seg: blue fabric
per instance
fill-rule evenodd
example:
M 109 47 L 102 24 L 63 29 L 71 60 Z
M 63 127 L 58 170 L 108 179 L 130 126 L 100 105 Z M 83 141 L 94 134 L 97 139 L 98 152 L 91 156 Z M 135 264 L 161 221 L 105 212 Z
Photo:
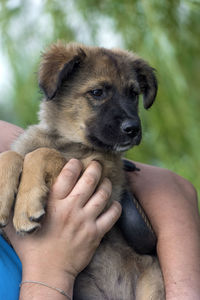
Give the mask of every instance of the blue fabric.
M 0 300 L 18 300 L 19 296 L 19 286 L 21 282 L 22 270 L 22 266 L 20 261 L 17 255 L 11 246 L 5 241 L 1 235 L 0 236 Z

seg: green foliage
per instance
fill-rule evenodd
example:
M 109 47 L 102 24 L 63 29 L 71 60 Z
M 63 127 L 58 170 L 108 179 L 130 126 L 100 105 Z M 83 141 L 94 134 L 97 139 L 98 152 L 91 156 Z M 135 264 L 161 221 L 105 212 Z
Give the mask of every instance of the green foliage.
M 199 99 L 200 65 L 199 55 L 200 51 L 200 44 L 199 40 L 200 32 L 199 22 L 200 18 L 200 0 L 161 0 L 84 0 L 68 1 L 60 0 L 55 1 L 47 0 L 33 5 L 34 1 L 27 0 L 11 1 L 0 0 L 1 14 L 0 18 L 3 53 L 7 60 L 10 73 L 10 84 L 4 93 L 5 101 L 0 103 L 0 118 L 15 122 L 20 125 L 25 126 L 36 121 L 36 113 L 41 96 L 38 91 L 36 75 L 40 53 L 46 46 L 57 39 L 76 40 L 87 43 L 98 44 L 108 47 L 112 44 L 136 52 L 156 68 L 159 85 L 159 91 L 155 105 L 149 111 L 145 111 L 141 105 L 140 111 L 143 122 L 143 141 L 141 145 L 127 153 L 130 158 L 168 168 L 189 179 L 199 190 L 200 184 L 200 178 L 198 170 L 200 166 L 199 150 L 200 146 L 199 130 L 200 126 L 200 103 Z M 111 42 L 105 43 L 105 35 L 110 32 L 110 37 L 106 40 Z

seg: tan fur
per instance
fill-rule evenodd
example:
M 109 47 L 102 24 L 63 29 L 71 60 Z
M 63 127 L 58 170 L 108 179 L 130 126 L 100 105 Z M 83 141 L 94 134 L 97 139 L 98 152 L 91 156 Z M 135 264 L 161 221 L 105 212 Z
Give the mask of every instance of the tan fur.
M 91 160 L 98 160 L 103 166 L 102 178 L 107 177 L 112 181 L 113 189 L 110 204 L 113 199 L 119 200 L 125 184 L 125 178 L 122 170 L 121 153 L 116 151 L 105 151 L 94 146 L 87 136 L 89 127 L 96 126 L 97 118 L 96 111 L 100 105 L 110 103 L 113 96 L 113 89 L 109 90 L 102 101 L 97 100 L 87 91 L 100 88 L 105 81 L 108 86 L 115 86 L 121 96 L 125 87 L 134 86 L 135 92 L 144 94 L 144 105 L 147 109 L 151 105 L 156 93 L 153 88 L 154 80 L 149 66 L 135 55 L 123 50 L 108 50 L 96 47 L 88 47 L 77 44 L 70 44 L 66 45 L 59 43 L 50 47 L 43 57 L 39 72 L 39 83 L 48 100 L 42 101 L 39 115 L 40 119 L 39 124 L 29 127 L 13 146 L 13 151 L 0 155 L 0 224 L 6 225 L 14 200 L 15 194 L 18 190 L 14 211 L 13 223 L 18 233 L 30 232 L 40 226 L 40 220 L 45 212 L 44 208 L 48 192 L 55 179 L 58 175 L 67 160 L 73 157 L 81 160 L 85 169 Z M 157 259 L 149 256 L 141 256 L 135 253 L 127 244 L 118 229 L 114 228 L 106 236 L 100 245 L 91 263 L 77 278 L 74 291 L 74 300 L 102 300 L 106 299 L 119 300 L 151 300 L 165 300 L 162 277 Z M 133 76 L 133 69 L 141 75 Z M 21 179 L 19 184 L 20 173 Z
M 8 151 L 1 154 L 0 155 L 0 224 L 3 226 L 7 225 L 9 218 L 10 212 L 14 202 L 14 198 L 16 193 L 17 193 L 19 182 L 19 178 L 22 171 L 23 165 L 23 157 L 17 153 L 13 151 Z
M 25 232 L 34 230 L 38 227 L 39 223 L 34 221 L 40 219 L 45 213 L 44 207 L 46 198 L 47 198 L 49 189 L 52 185 L 58 175 L 66 162 L 65 158 L 61 156 L 59 152 L 53 149 L 44 148 L 40 148 L 30 153 L 25 156 L 23 170 L 20 184 L 18 190 L 14 212 L 13 222 L 15 229 L 19 232 Z M 40 166 L 38 169 L 38 165 Z

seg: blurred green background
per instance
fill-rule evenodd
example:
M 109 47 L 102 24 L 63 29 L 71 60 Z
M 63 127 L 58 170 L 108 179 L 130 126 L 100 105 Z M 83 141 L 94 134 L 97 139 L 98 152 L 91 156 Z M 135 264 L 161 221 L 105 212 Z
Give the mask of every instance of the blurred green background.
M 141 115 L 143 126 L 143 140 L 141 145 L 128 152 L 128 157 L 143 162 L 168 168 L 190 180 L 200 191 L 200 132 L 200 30 L 200 0 L 194 0 L 70 0 L 0 0 L 0 94 L 0 119 L 9 121 L 24 127 L 37 121 L 37 111 L 41 96 L 37 84 L 37 71 L 40 54 L 48 45 L 59 39 L 67 41 L 77 41 L 111 48 L 118 47 L 134 51 L 149 62 L 156 69 L 159 83 L 159 91 L 156 102 L 149 111 L 145 111 L 141 105 Z

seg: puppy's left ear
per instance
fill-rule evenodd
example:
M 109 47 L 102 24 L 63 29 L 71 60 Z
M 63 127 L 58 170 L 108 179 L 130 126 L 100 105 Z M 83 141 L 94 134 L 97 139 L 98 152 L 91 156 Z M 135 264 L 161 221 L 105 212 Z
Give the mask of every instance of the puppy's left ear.
M 136 74 L 137 80 L 138 81 L 141 92 L 143 95 L 143 100 L 144 108 L 146 109 L 150 108 L 154 101 L 156 97 L 157 91 L 157 80 L 155 74 L 155 69 L 154 69 L 147 64 L 144 60 L 140 59 L 136 59 L 133 63 L 134 70 Z
M 39 85 L 41 89 L 44 93 L 47 100 L 51 100 L 55 98 L 62 86 L 63 82 L 69 80 L 79 68 L 81 63 L 84 59 L 86 55 L 84 51 L 81 47 L 81 45 L 72 43 L 65 45 L 61 43 L 57 43 L 52 45 L 42 56 L 42 60 L 40 65 L 39 76 Z

